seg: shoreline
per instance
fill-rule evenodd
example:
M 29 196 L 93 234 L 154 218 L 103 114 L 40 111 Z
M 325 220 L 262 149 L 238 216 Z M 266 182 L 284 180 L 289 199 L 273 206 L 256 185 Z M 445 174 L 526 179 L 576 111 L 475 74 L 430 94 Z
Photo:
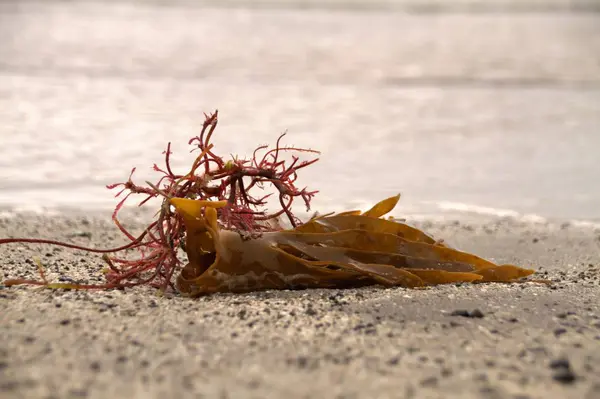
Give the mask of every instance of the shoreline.
M 462 224 L 474 227 L 502 223 L 506 225 L 554 231 L 571 227 L 592 233 L 600 233 L 600 220 L 593 218 L 574 218 L 552 217 L 531 213 L 522 213 L 514 210 L 494 208 L 469 204 L 439 202 L 437 210 L 417 211 L 414 207 L 406 211 L 402 208 L 404 204 L 401 199 L 399 204 L 389 215 L 416 225 L 429 225 Z M 104 204 L 91 204 L 87 207 L 65 205 L 47 206 L 36 204 L 23 205 L 9 204 L 0 204 L 0 220 L 6 220 L 16 218 L 81 218 L 110 221 L 117 201 L 113 205 Z M 120 212 L 123 219 L 132 221 L 136 223 L 142 223 L 152 218 L 154 213 L 159 209 L 160 204 L 150 202 L 141 208 L 134 201 L 125 204 Z M 322 213 L 346 211 L 350 209 L 369 209 L 376 202 L 361 202 L 359 206 L 340 209 L 335 208 L 313 209 L 307 213 L 303 208 L 294 212 L 302 220 L 309 219 L 316 211 Z

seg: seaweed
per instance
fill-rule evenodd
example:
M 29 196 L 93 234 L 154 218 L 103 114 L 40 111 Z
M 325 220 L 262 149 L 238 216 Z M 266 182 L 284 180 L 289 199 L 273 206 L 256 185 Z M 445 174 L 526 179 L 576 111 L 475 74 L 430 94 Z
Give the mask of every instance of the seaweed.
M 261 289 L 328 288 L 379 284 L 387 286 L 422 287 L 428 285 L 463 282 L 510 282 L 532 274 L 533 270 L 525 269 L 512 265 L 498 265 L 477 256 L 447 247 L 421 231 L 398 221 L 380 218 L 392 208 L 400 198 L 396 195 L 379 203 L 371 210 L 361 214 L 349 213 L 315 218 L 293 229 L 262 233 L 261 237 L 246 239 L 238 233 L 221 228 L 216 206 L 192 200 L 173 198 L 171 202 L 183 218 L 187 229 L 189 262 L 178 277 L 176 286 L 180 292 L 194 296 L 216 292 L 243 292 Z
M 5 280 L 4 285 L 34 284 L 54 288 L 83 289 L 106 289 L 148 285 L 164 290 L 171 288 L 190 296 L 221 292 L 243 292 L 266 289 L 328 288 L 373 285 L 414 287 L 459 282 L 514 282 L 535 272 L 512 265 L 498 265 L 477 256 L 451 248 L 420 230 L 393 218 L 384 218 L 398 203 L 400 195 L 385 199 L 365 212 L 354 211 L 314 216 L 303 223 L 292 211 L 293 200 L 301 199 L 309 212 L 312 199 L 317 192 L 297 188 L 298 171 L 317 162 L 318 151 L 281 145 L 285 134 L 280 135 L 273 149 L 263 144 L 257 148 L 250 159 L 234 157 L 226 161 L 215 153 L 211 139 L 218 123 L 218 110 L 206 116 L 200 134 L 189 141 L 197 155 L 189 171 L 184 174 L 175 173 L 171 166 L 171 142 L 166 147 L 164 167 L 152 166 L 160 176 L 157 182 L 140 185 L 133 182 L 134 168 L 125 182 L 106 186 L 111 189 L 121 188 L 116 197 L 123 196 L 114 209 L 112 220 L 129 243 L 116 248 L 98 249 L 53 240 L 32 238 L 0 238 L 0 244 L 21 243 L 51 244 L 102 254 L 106 265 L 104 284 L 49 283 L 39 263 L 40 280 L 18 279 Z M 137 237 L 124 227 L 119 218 L 123 205 L 133 195 L 143 195 L 139 207 L 153 198 L 161 198 L 162 202 L 155 219 Z M 267 211 L 268 199 L 274 195 L 280 209 L 273 212 Z M 130 250 L 137 250 L 137 257 L 122 255 Z M 300 160 L 301 154 L 314 157 Z

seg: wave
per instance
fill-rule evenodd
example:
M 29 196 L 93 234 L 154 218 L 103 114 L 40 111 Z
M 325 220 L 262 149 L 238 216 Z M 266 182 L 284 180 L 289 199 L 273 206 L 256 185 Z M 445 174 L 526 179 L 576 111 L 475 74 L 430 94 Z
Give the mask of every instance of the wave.
M 426 203 L 437 208 L 440 214 L 448 213 L 468 215 L 474 215 L 482 217 L 503 218 L 511 219 L 520 222 L 531 224 L 553 224 L 568 225 L 578 227 L 600 229 L 600 221 L 594 220 L 583 220 L 579 219 L 559 220 L 554 218 L 548 217 L 533 213 L 523 213 L 515 210 L 502 208 L 497 208 L 486 206 L 458 202 L 442 201 L 437 202 L 431 201 L 427 201 Z

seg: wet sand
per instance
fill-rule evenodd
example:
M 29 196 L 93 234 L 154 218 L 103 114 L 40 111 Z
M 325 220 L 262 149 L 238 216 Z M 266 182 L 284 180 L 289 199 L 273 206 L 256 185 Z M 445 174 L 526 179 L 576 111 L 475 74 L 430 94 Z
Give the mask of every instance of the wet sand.
M 347 290 L 270 291 L 239 295 L 220 294 L 192 300 L 170 294 L 162 297 L 146 288 L 99 292 L 71 291 L 21 287 L 0 289 L 0 391 L 4 398 L 128 397 L 133 398 L 190 397 L 272 397 L 541 398 L 597 398 L 600 393 L 600 315 L 597 304 L 600 296 L 600 231 L 564 225 L 528 224 L 506 219 L 468 224 L 456 222 L 420 224 L 436 237 L 447 238 L 452 245 L 498 261 L 529 266 L 539 271 L 537 277 L 552 280 L 552 285 L 516 284 L 447 285 L 421 290 L 373 287 Z M 37 245 L 0 246 L 3 279 L 36 275 L 32 256 L 41 257 L 50 279 L 65 275 L 80 281 L 101 282 L 101 260 L 95 255 Z M 115 228 L 101 218 L 20 216 L 0 219 L 0 236 L 46 236 L 97 246 L 111 246 L 120 242 Z M 484 317 L 453 316 L 452 312 L 472 312 L 478 309 Z

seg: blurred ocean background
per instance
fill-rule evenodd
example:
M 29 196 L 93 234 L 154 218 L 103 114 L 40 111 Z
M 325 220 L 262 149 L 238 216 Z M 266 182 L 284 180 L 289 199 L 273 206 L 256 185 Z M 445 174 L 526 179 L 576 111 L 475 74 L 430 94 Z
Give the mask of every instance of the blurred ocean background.
M 322 150 L 321 161 L 301 174 L 299 184 L 319 191 L 312 208 L 323 211 L 363 208 L 387 196 L 403 193 L 396 216 L 429 217 L 507 216 L 532 220 L 555 220 L 600 223 L 600 1 L 537 0 L 253 1 L 0 1 L 0 211 L 110 210 L 116 201 L 104 185 L 125 180 L 134 165 L 138 182 L 155 178 L 150 166 L 162 163 L 166 142 L 173 142 L 175 168 L 185 172 L 192 160 L 186 141 L 198 132 L 205 113 L 219 108 L 220 122 L 214 140 L 217 149 L 226 154 L 250 155 L 257 144 L 273 144 L 281 132 L 288 130 L 285 143 Z

